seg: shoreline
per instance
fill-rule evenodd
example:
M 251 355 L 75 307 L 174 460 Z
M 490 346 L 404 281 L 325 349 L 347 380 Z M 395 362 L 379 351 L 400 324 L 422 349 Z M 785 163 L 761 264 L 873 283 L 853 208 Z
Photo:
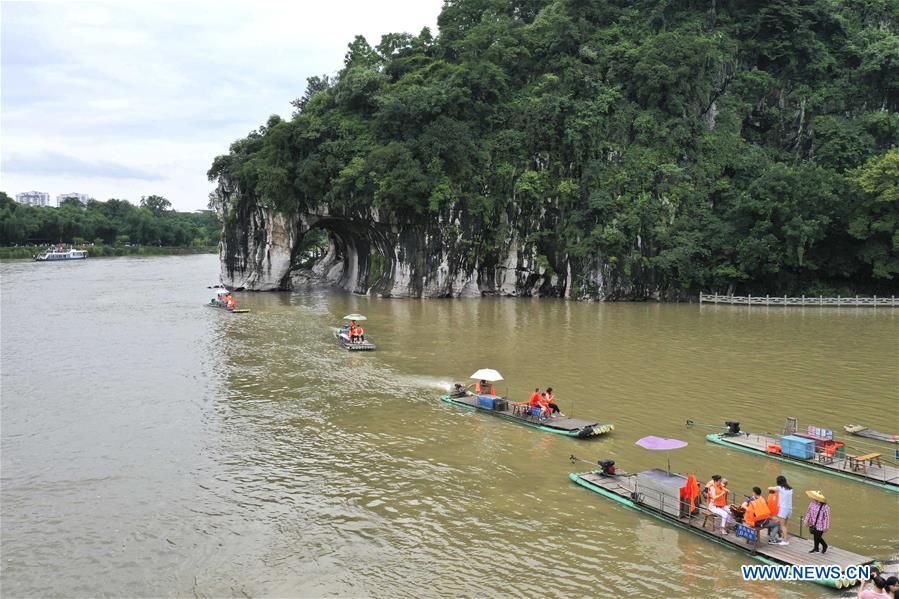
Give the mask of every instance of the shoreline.
M 94 258 L 132 256 L 157 256 L 203 254 L 213 254 L 218 252 L 218 246 L 100 246 L 72 246 L 88 251 L 88 259 Z M 41 246 L 0 247 L 0 260 L 32 260 L 35 255 L 46 249 L 46 245 Z

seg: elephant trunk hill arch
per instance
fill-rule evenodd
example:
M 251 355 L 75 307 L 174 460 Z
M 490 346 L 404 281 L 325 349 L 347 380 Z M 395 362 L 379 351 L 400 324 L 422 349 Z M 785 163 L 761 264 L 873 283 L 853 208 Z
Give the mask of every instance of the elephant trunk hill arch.
M 513 296 L 545 296 L 578 299 L 633 299 L 660 298 L 659 289 L 638 282 L 639 277 L 625 277 L 599 256 L 577 260 L 554 248 L 550 235 L 534 236 L 535 232 L 553 228 L 555 223 L 518 219 L 516 213 L 504 213 L 500 221 L 489 228 L 453 208 L 435 219 L 411 221 L 372 207 L 364 211 L 342 211 L 323 205 L 311 210 L 284 213 L 245 199 L 221 182 L 215 196 L 225 223 L 220 248 L 221 282 L 230 288 L 258 291 L 290 290 L 310 283 L 331 286 L 355 293 L 394 297 L 472 297 L 488 295 Z M 304 236 L 315 228 L 327 232 L 328 250 L 309 268 L 300 268 L 300 250 Z M 489 235 L 492 243 L 483 242 Z

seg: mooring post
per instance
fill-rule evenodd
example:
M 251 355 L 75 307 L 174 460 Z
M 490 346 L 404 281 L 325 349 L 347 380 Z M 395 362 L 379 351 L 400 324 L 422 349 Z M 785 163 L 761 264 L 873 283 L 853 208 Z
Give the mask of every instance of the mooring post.
M 769 295 L 766 294 L 766 300 L 765 305 L 768 306 L 769 304 Z
M 873 297 L 873 306 L 876 307 L 877 307 L 877 297 L 875 294 Z

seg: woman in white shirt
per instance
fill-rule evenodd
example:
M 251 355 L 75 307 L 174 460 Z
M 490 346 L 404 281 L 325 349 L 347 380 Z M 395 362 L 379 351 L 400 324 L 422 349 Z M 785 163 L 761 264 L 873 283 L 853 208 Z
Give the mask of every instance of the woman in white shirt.
M 787 527 L 789 518 L 792 513 L 792 504 L 793 490 L 787 482 L 785 476 L 781 475 L 776 478 L 777 486 L 768 488 L 768 492 L 775 492 L 779 494 L 778 505 L 778 512 L 776 515 L 779 522 L 783 542 L 788 541 L 788 534 Z

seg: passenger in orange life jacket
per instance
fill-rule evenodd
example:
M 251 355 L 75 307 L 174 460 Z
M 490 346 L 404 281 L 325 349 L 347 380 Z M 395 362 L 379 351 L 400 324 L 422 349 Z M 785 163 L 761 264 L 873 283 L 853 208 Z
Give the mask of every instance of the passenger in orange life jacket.
M 768 530 L 769 543 L 776 544 L 787 544 L 779 536 L 780 525 L 772 515 L 767 502 L 762 496 L 761 488 L 757 487 L 753 487 L 753 496 L 748 498 L 741 506 L 745 509 L 744 518 L 744 522 L 747 526 L 754 527 L 764 528 Z
M 495 389 L 492 383 L 489 383 L 485 380 L 480 380 L 479 382 L 473 383 L 469 385 L 465 388 L 470 390 L 473 386 L 477 395 L 486 395 L 495 396 Z
M 545 401 L 546 405 L 551 411 L 552 415 L 558 414 L 564 418 L 564 414 L 561 413 L 559 407 L 554 401 L 555 397 L 553 393 L 553 388 L 549 386 L 543 394 L 542 394 Z
M 529 403 L 531 408 L 540 408 L 540 415 L 541 419 L 545 419 L 551 412 L 551 410 L 547 404 L 545 397 L 541 395 L 538 386 L 530 398 Z
M 720 517 L 720 533 L 724 535 L 728 534 L 726 528 L 730 515 L 727 509 L 727 491 L 726 487 L 722 482 L 722 477 L 716 473 L 706 485 L 707 505 L 708 511 Z

